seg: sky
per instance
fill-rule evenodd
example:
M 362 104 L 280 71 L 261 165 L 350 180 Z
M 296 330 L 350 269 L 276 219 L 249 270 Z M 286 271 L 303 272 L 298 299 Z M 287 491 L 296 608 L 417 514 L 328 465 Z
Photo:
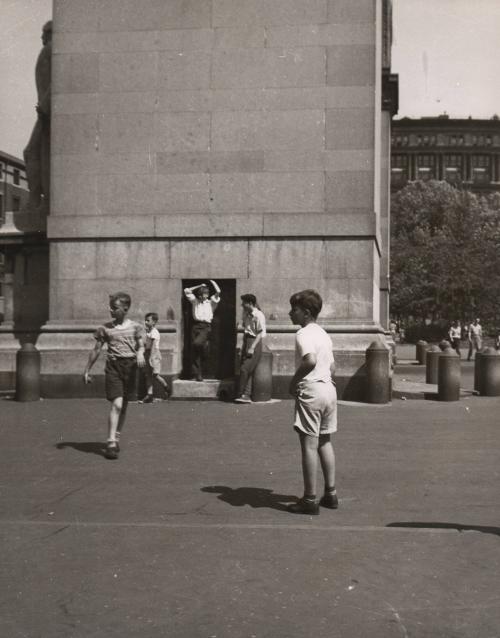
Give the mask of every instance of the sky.
M 500 85 L 497 61 L 500 57 L 500 0 L 393 0 L 393 28 L 392 71 L 399 74 L 399 117 L 419 117 L 447 113 L 452 117 L 490 118 L 495 113 L 500 114 Z M 2 89 L 0 93 L 0 149 L 21 158 L 35 121 L 36 94 L 34 80 L 34 68 L 41 45 L 41 26 L 52 17 L 52 0 L 0 0 L 0 79 Z

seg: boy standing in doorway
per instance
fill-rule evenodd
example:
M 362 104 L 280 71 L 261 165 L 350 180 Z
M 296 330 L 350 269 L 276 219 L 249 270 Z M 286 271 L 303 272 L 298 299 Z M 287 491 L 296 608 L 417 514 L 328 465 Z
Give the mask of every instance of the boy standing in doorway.
M 215 292 L 210 298 L 208 285 L 204 283 L 191 287 L 184 288 L 184 294 L 191 304 L 193 323 L 191 333 L 191 367 L 192 377 L 198 381 L 203 381 L 203 364 L 209 344 L 213 314 L 220 300 L 221 289 L 214 280 L 209 280 L 214 288 Z
M 304 494 L 298 502 L 287 506 L 290 513 L 314 515 L 319 514 L 319 505 L 331 509 L 337 509 L 338 503 L 335 485 L 335 457 L 330 435 L 337 431 L 337 395 L 333 379 L 335 368 L 331 339 L 323 328 L 315 322 L 322 307 L 322 297 L 314 290 L 307 289 L 292 295 L 290 299 L 291 309 L 289 315 L 293 324 L 300 326 L 295 339 L 296 370 L 290 384 L 290 393 L 296 398 L 294 428 L 298 433 L 301 447 Z M 318 504 L 316 500 L 316 491 L 318 456 L 324 477 L 324 494 Z

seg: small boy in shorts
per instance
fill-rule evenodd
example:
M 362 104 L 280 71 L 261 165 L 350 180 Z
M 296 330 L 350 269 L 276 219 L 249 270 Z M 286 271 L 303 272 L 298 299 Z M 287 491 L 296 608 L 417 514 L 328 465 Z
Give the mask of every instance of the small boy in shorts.
M 167 382 L 160 376 L 161 368 L 160 334 L 156 326 L 159 319 L 158 313 L 150 312 L 145 315 L 145 327 L 146 331 L 145 350 L 145 371 L 147 386 L 147 393 L 141 402 L 146 403 L 150 403 L 154 402 L 153 383 L 155 380 L 163 387 L 165 392 L 167 392 Z
M 304 490 L 303 497 L 296 503 L 290 505 L 286 508 L 292 513 L 314 515 L 319 514 L 319 505 L 331 509 L 338 509 L 338 500 L 335 487 L 335 457 L 330 435 L 337 431 L 337 395 L 333 379 L 335 367 L 331 340 L 325 330 L 315 322 L 322 307 L 322 298 L 315 290 L 307 289 L 292 295 L 290 299 L 291 308 L 289 315 L 293 324 L 300 326 L 295 341 L 296 371 L 290 383 L 290 392 L 295 398 L 295 412 L 294 429 L 298 432 L 301 449 Z M 324 479 L 324 494 L 318 504 L 316 500 L 316 491 L 318 456 L 320 461 Z
M 91 382 L 90 370 L 98 358 L 104 345 L 107 345 L 107 356 L 105 368 L 105 381 L 106 397 L 111 403 L 111 407 L 108 422 L 108 436 L 105 454 L 106 458 L 112 460 L 117 459 L 120 450 L 119 443 L 120 434 L 124 426 L 129 394 L 134 388 L 137 366 L 141 367 L 145 366 L 144 351 L 144 344 L 145 332 L 142 325 L 127 318 L 127 314 L 131 304 L 131 298 L 127 293 L 119 292 L 109 296 L 109 306 L 112 320 L 98 328 L 94 335 L 96 343 L 89 355 L 88 362 L 84 372 L 84 380 L 87 384 Z

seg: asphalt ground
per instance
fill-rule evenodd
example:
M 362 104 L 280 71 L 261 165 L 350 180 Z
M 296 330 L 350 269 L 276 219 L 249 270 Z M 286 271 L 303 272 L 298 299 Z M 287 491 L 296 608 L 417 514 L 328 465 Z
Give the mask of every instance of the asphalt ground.
M 313 517 L 289 514 L 284 507 L 302 493 L 298 441 L 291 427 L 292 401 L 240 406 L 216 402 L 177 401 L 131 405 L 119 461 L 107 461 L 102 455 L 107 409 L 106 400 L 47 400 L 34 403 L 0 402 L 2 453 L 0 492 L 0 636 L 7 638 L 265 638 L 466 638 L 498 638 L 500 634 L 500 559 L 499 398 L 469 397 L 458 402 L 396 401 L 386 406 L 339 405 L 339 431 L 335 438 L 340 509 Z

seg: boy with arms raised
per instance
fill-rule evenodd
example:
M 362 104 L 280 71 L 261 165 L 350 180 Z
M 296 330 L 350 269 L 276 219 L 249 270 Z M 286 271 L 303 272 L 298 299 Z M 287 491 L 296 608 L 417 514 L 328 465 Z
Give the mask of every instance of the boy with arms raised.
M 307 289 L 292 295 L 290 299 L 291 308 L 289 315 L 293 324 L 300 326 L 295 340 L 296 371 L 290 383 L 290 393 L 296 398 L 294 428 L 298 432 L 301 449 L 304 495 L 298 502 L 288 506 L 288 511 L 299 514 L 319 515 L 319 505 L 336 510 L 338 503 L 335 486 L 335 457 L 330 435 L 337 430 L 337 396 L 333 379 L 335 368 L 331 341 L 326 331 L 315 322 L 322 307 L 322 298 L 315 290 Z M 318 504 L 316 500 L 316 491 L 318 460 L 319 457 L 324 479 L 324 494 Z
M 107 344 L 107 356 L 105 370 L 105 381 L 106 397 L 111 403 L 111 407 L 108 422 L 108 437 L 105 455 L 106 459 L 117 459 L 120 450 L 119 445 L 119 437 L 124 425 L 128 403 L 128 396 L 134 386 L 137 366 L 141 367 L 145 366 L 144 351 L 144 344 L 145 332 L 142 325 L 127 318 L 127 314 L 131 304 L 131 298 L 127 293 L 119 292 L 109 296 L 109 306 L 112 320 L 98 328 L 94 335 L 96 343 L 89 355 L 88 362 L 84 372 L 84 383 L 91 383 L 90 370 L 98 358 L 104 345 Z

